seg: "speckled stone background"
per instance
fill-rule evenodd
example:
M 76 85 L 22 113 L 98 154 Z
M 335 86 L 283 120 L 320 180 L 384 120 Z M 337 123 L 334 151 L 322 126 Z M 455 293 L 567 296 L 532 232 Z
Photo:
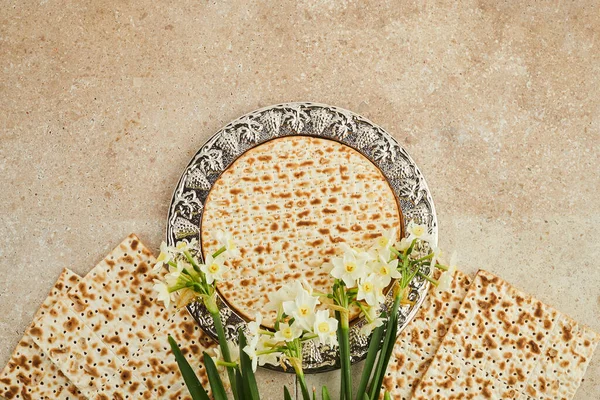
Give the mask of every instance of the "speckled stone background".
M 483 266 L 600 332 L 600 197 L 600 10 L 597 1 L 554 2 L 496 1 L 373 2 L 351 1 L 228 2 L 184 1 L 9 1 L 0 2 L 0 362 L 2 367 L 63 266 L 83 275 L 127 234 L 135 232 L 154 249 L 162 242 L 170 195 L 185 165 L 205 140 L 227 122 L 256 108 L 280 102 L 308 100 L 332 104 L 361 113 L 393 134 L 409 151 L 426 176 L 436 202 L 442 248 L 459 251 L 464 271 L 472 273 Z M 576 399 L 600 399 L 600 355 L 596 354 Z M 280 398 L 282 383 L 294 384 L 291 376 L 265 372 L 260 375 L 270 398 Z M 311 385 L 333 380 L 333 373 L 310 378 Z

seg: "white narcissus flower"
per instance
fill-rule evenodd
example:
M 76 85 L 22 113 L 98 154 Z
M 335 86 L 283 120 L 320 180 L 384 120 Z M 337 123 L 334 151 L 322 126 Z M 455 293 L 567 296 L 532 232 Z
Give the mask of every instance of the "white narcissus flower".
M 433 236 L 429 234 L 427 225 L 422 224 L 418 224 L 411 220 L 407 227 L 407 231 L 409 234 L 409 242 L 416 238 L 422 241 L 433 243 Z
M 394 247 L 400 252 L 403 252 L 407 250 L 410 246 L 412 242 L 412 239 L 406 238 L 402 238 L 401 240 L 396 243 Z
M 243 349 L 244 352 L 248 355 L 251 360 L 252 364 L 252 370 L 255 372 L 257 368 L 258 364 L 257 346 L 259 341 L 259 336 L 252 336 L 245 347 Z
M 214 237 L 218 242 L 220 248 L 225 247 L 228 256 L 233 257 L 237 257 L 240 253 L 236 243 L 235 242 L 231 233 L 219 230 L 215 233 Z
M 329 317 L 329 311 L 325 310 L 321 310 L 316 313 L 315 320 L 313 326 L 313 332 L 318 335 L 321 344 L 328 345 L 332 347 L 337 346 L 337 329 L 338 323 L 337 319 Z
M 456 251 L 454 251 L 451 256 L 450 261 L 448 268 L 448 272 L 451 272 L 452 275 L 456 272 L 457 268 L 457 255 Z
M 379 307 L 370 307 L 365 311 L 367 311 L 365 317 L 367 322 L 362 328 L 361 326 L 360 332 L 362 335 L 369 336 L 374 329 L 384 324 L 384 320 L 379 317 L 380 313 L 379 311 Z
M 294 323 L 290 325 L 286 323 L 279 323 L 279 330 L 275 332 L 274 338 L 275 340 L 289 342 L 301 336 L 303 330 Z
M 401 276 L 400 272 L 397 270 L 398 266 L 398 259 L 394 259 L 390 261 L 386 261 L 381 255 L 378 261 L 372 263 L 372 271 L 375 273 L 381 278 L 383 286 L 386 287 L 390 283 L 392 279 L 399 279 Z
M 313 289 L 311 285 L 306 278 L 302 277 L 299 281 L 300 282 L 300 286 L 311 295 L 313 294 Z M 299 288 L 296 293 L 298 294 L 299 292 Z
M 366 264 L 372 257 L 369 253 L 351 248 L 343 243 L 344 253 L 343 257 L 336 257 L 332 259 L 333 268 L 330 273 L 334 278 L 342 280 L 348 288 L 352 288 L 356 286 L 356 281 L 362 277 L 364 277 L 368 271 Z
M 258 356 L 258 365 L 262 366 L 266 364 L 275 365 L 280 365 L 281 352 L 272 352 L 270 353 L 262 354 Z M 272 349 L 275 344 L 270 336 L 266 335 L 261 335 L 258 342 L 257 348 L 257 352 L 260 352 L 272 350 Z
M 397 238 L 397 228 L 392 228 L 382 234 L 375 242 L 374 247 L 379 250 L 383 250 L 388 249 L 393 246 Z
M 198 243 L 196 238 L 194 238 L 189 241 L 183 240 L 181 241 L 176 244 L 175 249 L 178 253 L 182 254 L 186 251 L 195 250 L 197 247 L 197 243 Z
M 261 313 L 256 313 L 255 316 L 254 321 L 249 322 L 248 325 L 248 330 L 252 336 L 258 336 L 259 334 L 259 330 L 261 329 L 261 325 L 263 318 Z
M 162 301 L 164 305 L 164 306 L 168 308 L 172 299 L 171 298 L 171 293 L 169 293 L 169 289 L 167 285 L 163 282 L 159 280 L 155 279 L 154 280 L 155 286 L 154 284 L 153 288 L 157 293 L 157 300 Z
M 297 295 L 294 301 L 287 301 L 283 302 L 283 309 L 285 313 L 295 319 L 295 324 L 306 330 L 311 330 L 315 317 L 315 306 L 320 303 L 318 299 L 310 294 L 307 290 L 302 289 Z
M 374 329 L 382 325 L 383 325 L 384 321 L 382 318 L 376 318 L 376 319 L 369 323 L 367 323 L 361 327 L 360 332 L 361 334 L 365 336 L 369 336 Z
M 224 257 L 220 256 L 215 258 L 210 255 L 206 257 L 205 263 L 200 265 L 200 270 L 205 273 L 207 283 L 211 285 L 214 281 L 218 281 L 223 279 L 223 274 L 227 272 L 229 268 L 224 265 Z
M 441 292 L 444 291 L 448 290 L 450 288 L 453 277 L 453 276 L 446 271 L 447 272 L 442 273 L 442 274 L 439 279 L 438 282 L 437 290 Z
M 227 343 L 229 350 L 231 361 L 236 363 L 240 360 L 239 353 L 239 346 L 235 344 L 235 343 L 231 341 L 227 341 Z M 222 355 L 220 346 L 215 346 L 213 350 L 215 354 L 211 357 L 219 370 L 224 371 L 225 367 L 221 365 L 218 365 L 218 361 L 225 361 Z
M 272 311 L 270 310 L 278 311 L 282 304 L 287 301 L 294 301 L 297 296 L 301 291 L 305 290 L 302 285 L 301 281 L 294 281 L 290 284 L 287 284 L 283 286 L 278 290 L 274 292 L 268 293 L 269 302 L 265 305 L 265 311 Z
M 438 261 L 442 256 L 443 253 L 439 247 L 436 247 L 432 248 L 432 250 L 433 255 L 430 264 L 431 267 L 434 268 L 438 262 Z
M 160 246 L 160 253 L 156 260 L 156 262 L 153 268 L 153 271 L 156 272 L 160 270 L 163 266 L 163 265 L 167 264 L 173 259 L 172 250 L 165 242 L 162 242 Z
M 164 278 L 166 283 L 169 287 L 175 287 L 184 269 L 192 266 L 187 263 L 178 259 L 176 267 L 170 267 L 169 269 L 170 273 L 166 274 Z
M 438 285 L 437 289 L 440 291 L 445 291 L 449 289 L 451 285 L 454 275 L 457 269 L 456 262 L 457 257 L 456 252 L 453 252 L 448 266 L 448 270 L 442 273 L 438 281 Z
M 368 305 L 373 306 L 379 305 L 381 303 L 385 300 L 385 296 L 383 294 L 383 289 L 387 286 L 383 284 L 383 279 L 374 273 L 369 275 L 366 279 L 361 279 L 358 283 L 358 291 L 356 299 L 360 301 L 360 300 L 364 300 Z

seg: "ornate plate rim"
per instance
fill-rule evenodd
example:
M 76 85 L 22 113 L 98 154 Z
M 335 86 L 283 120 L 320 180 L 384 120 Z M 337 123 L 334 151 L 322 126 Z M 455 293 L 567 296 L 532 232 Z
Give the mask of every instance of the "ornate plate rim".
M 195 210 L 201 218 L 204 201 L 198 199 L 198 191 L 209 192 L 217 178 L 240 156 L 250 149 L 277 137 L 294 136 L 308 136 L 334 140 L 350 147 L 369 159 L 383 174 L 391 187 L 400 206 L 403 223 L 407 224 L 410 219 L 404 213 L 418 207 L 424 200 L 427 211 L 420 222 L 427 224 L 436 245 L 438 239 L 437 218 L 432 196 L 421 172 L 412 158 L 391 134 L 361 115 L 339 107 L 313 102 L 289 102 L 264 107 L 247 113 L 233 120 L 220 129 L 207 140 L 194 155 L 181 174 L 172 196 L 167 215 L 166 235 L 168 244 L 172 245 L 193 235 L 198 237 L 202 229 L 199 223 L 196 227 L 197 232 L 179 239 L 173 231 L 181 211 L 176 208 L 183 203 L 188 209 L 189 216 L 186 227 L 194 232 L 192 220 Z M 220 168 L 212 182 L 208 181 L 211 174 L 196 175 L 200 181 L 197 189 L 185 185 L 193 172 L 201 168 L 203 151 L 208 155 L 214 145 L 231 132 L 239 137 L 246 134 L 255 138 L 255 143 L 247 143 L 248 147 L 240 149 L 241 139 L 236 143 L 229 143 L 230 149 L 221 149 L 220 159 L 211 161 Z M 306 373 L 315 373 L 338 369 L 337 351 L 307 342 L 303 352 L 303 366 Z M 415 278 L 411 284 L 414 305 L 401 308 L 398 323 L 398 335 L 414 317 L 425 299 L 429 285 L 427 280 Z M 369 339 L 358 332 L 365 321 L 361 318 L 351 326 L 350 337 L 351 341 L 352 363 L 365 359 Z M 218 293 L 218 303 L 228 338 L 233 339 L 238 327 L 247 325 L 244 319 L 235 313 Z M 258 120 L 268 114 L 287 109 L 297 112 L 297 119 L 287 123 L 296 124 L 293 132 L 281 133 L 283 126 L 281 119 L 267 120 L 268 128 L 276 132 L 268 132 Z M 192 303 L 187 309 L 203 330 L 216 340 L 217 336 L 210 320 L 210 316 L 202 304 Z M 383 169 L 382 164 L 391 155 L 392 166 L 396 166 L 400 157 L 409 171 L 400 169 L 400 176 L 390 178 L 391 172 Z M 402 180 L 416 180 L 413 186 L 405 189 L 409 196 L 399 194 L 400 188 L 392 184 L 392 179 L 398 180 L 403 174 L 411 173 Z M 408 199 L 417 191 L 413 209 Z M 376 143 L 384 144 L 385 149 L 372 150 Z M 317 134 L 312 118 L 324 118 L 318 121 Z M 266 365 L 269 369 L 284 371 L 282 367 Z M 228 156 L 229 162 L 225 163 L 222 156 L 228 152 L 233 153 Z M 321 115 L 312 116 L 311 111 L 321 110 Z M 334 124 L 340 122 L 336 132 L 332 132 Z M 225 147 L 231 137 L 222 140 Z M 392 297 L 388 295 L 386 305 L 390 304 Z M 309 126 L 313 129 L 309 132 L 302 132 Z M 355 140 L 347 140 L 346 136 L 352 136 Z M 241 132 L 245 124 L 250 124 Z M 374 155 L 382 158 L 374 160 Z M 289 367 L 286 372 L 294 372 Z M 184 188 L 190 189 L 184 194 Z

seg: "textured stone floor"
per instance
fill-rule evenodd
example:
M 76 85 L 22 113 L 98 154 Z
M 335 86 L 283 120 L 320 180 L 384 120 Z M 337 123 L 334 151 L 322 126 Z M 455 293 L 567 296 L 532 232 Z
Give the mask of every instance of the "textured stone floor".
M 598 195 L 600 180 L 600 9 L 596 1 L 555 2 L 495 1 L 373 2 L 352 1 L 171 2 L 139 1 L 1 1 L 0 8 L 0 366 L 3 366 L 60 271 L 65 265 L 83 275 L 130 231 L 156 249 L 163 238 L 168 204 L 174 187 L 185 165 L 205 140 L 227 122 L 258 107 L 288 101 L 309 100 L 336 105 L 361 113 L 393 134 L 405 146 L 425 174 L 437 205 L 442 248 L 459 251 L 462 268 L 468 273 L 484 267 L 600 332 L 600 199 Z M 575 399 L 600 399 L 600 358 L 597 354 Z M 261 379 L 278 399 L 282 381 L 293 385 L 293 378 L 264 372 Z M 313 385 L 331 379 L 331 374 L 310 378 Z

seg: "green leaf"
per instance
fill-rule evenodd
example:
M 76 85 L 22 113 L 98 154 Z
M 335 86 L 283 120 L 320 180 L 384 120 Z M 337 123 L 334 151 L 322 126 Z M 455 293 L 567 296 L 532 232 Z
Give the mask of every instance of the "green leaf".
M 328 390 L 326 386 L 323 386 L 322 389 L 322 400 L 330 400 L 330 396 Z
M 344 353 L 343 340 L 343 336 L 341 324 L 338 323 L 337 333 L 338 343 L 338 347 L 340 354 L 340 367 L 341 371 L 340 376 L 341 376 L 340 383 L 340 392 L 339 394 L 340 400 L 353 400 L 351 399 L 346 399 L 345 392 L 346 383 L 345 385 L 346 374 L 344 372 L 344 365 L 345 367 L 344 357 L 348 356 Z M 339 322 L 341 319 L 341 313 L 335 310 L 335 317 Z
M 252 362 L 250 358 L 247 354 L 243 349 L 247 345 L 247 341 L 245 336 L 241 328 L 238 332 L 239 338 L 240 360 L 240 367 L 245 387 L 247 384 L 248 394 L 247 392 L 248 397 L 252 400 L 260 400 L 259 392 L 256 381 L 253 369 L 252 368 Z
M 386 370 L 389 363 L 395 342 L 397 334 L 397 318 L 395 318 L 391 327 L 387 327 L 390 331 L 389 337 L 390 341 L 385 341 L 382 350 L 382 354 L 383 358 L 381 362 L 381 366 L 378 370 L 378 378 L 376 384 L 377 391 L 375 393 L 376 396 L 378 396 L 382 386 Z M 386 333 L 386 339 L 388 338 L 387 331 Z
M 205 366 L 210 384 L 212 390 L 212 394 L 215 400 L 227 400 L 227 396 L 222 382 L 217 369 L 211 357 L 204 351 L 203 357 Z
M 210 302 L 213 303 L 210 307 L 216 308 L 215 312 L 211 314 L 216 332 L 217 332 L 218 340 L 222 355 L 225 361 L 231 362 L 231 357 L 227 340 L 222 323 L 218 309 L 215 302 L 213 298 Z M 233 394 L 235 400 L 240 400 L 237 391 L 237 386 L 236 379 L 235 368 L 231 367 L 227 367 L 228 376 Z M 207 301 L 205 299 L 205 305 L 208 309 Z M 210 297 L 207 299 L 211 299 Z
M 287 386 L 284 385 L 284 400 L 292 400 L 292 398 L 288 389 Z
M 238 398 L 238 400 L 245 400 L 245 394 L 243 382 L 243 378 L 238 368 L 235 369 L 236 382 Z
M 382 348 L 377 363 L 376 369 L 371 381 L 369 396 L 374 399 L 378 397 L 388 363 L 392 353 L 397 331 L 397 316 L 400 300 L 400 296 L 397 296 L 395 299 L 386 324 L 386 332 Z
M 384 400 L 391 400 L 391 396 L 390 393 L 386 390 L 384 394 Z
M 185 357 L 182 353 L 174 339 L 169 334 L 168 339 L 169 343 L 187 387 L 193 400 L 210 400 L 206 392 L 202 386 L 190 365 Z
M 374 366 L 381 341 L 385 327 L 385 323 L 375 329 L 371 337 L 366 359 L 364 364 L 360 382 L 357 392 L 357 399 L 361 399 L 366 391 L 369 380 L 374 369 Z

